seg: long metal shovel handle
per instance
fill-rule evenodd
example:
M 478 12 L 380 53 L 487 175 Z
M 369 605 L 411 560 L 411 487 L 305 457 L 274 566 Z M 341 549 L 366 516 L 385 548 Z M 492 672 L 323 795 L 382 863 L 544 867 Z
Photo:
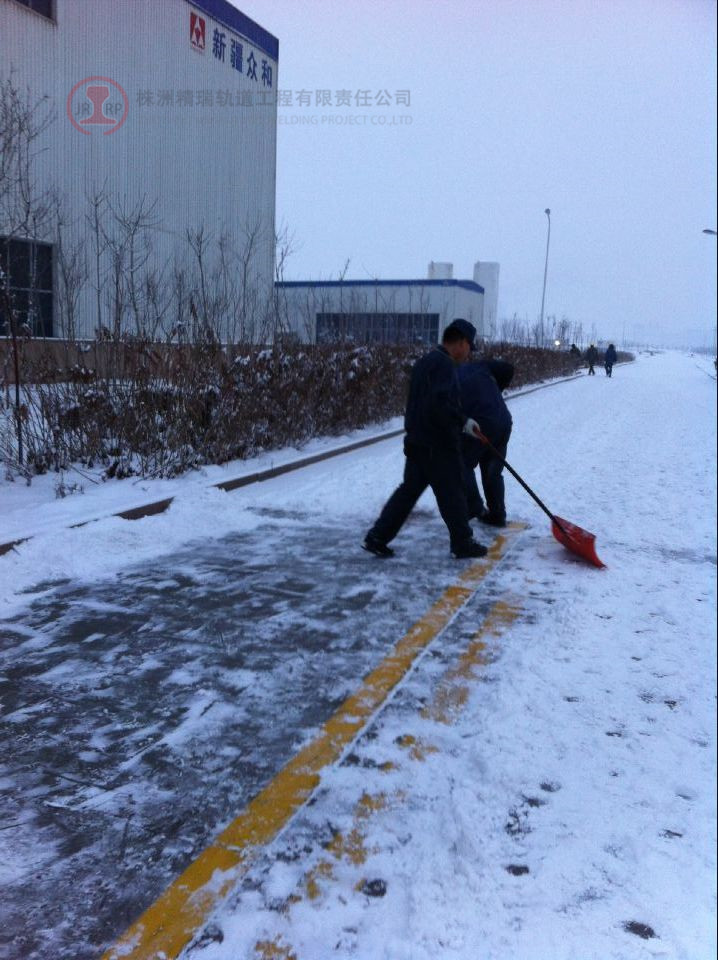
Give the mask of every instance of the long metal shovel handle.
M 538 496 L 515 470 L 495 448 L 483 433 L 479 433 L 478 438 L 492 453 L 521 485 L 537 504 L 565 535 L 570 536 L 558 519 L 546 506 Z

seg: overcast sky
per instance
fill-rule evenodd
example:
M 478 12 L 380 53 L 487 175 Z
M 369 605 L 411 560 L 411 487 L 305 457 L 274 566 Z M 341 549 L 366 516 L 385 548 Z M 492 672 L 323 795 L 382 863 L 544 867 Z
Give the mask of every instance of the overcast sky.
M 453 262 L 455 278 L 471 280 L 477 259 L 500 263 L 499 318 L 517 314 L 532 323 L 540 314 L 549 207 L 551 228 L 545 313 L 569 317 L 608 341 L 634 337 L 648 342 L 712 346 L 716 320 L 716 239 L 701 232 L 716 225 L 716 0 L 387 0 L 313 0 L 301 5 L 294 0 L 233 0 L 239 8 L 280 39 L 277 220 L 293 233 L 296 248 L 287 266 L 287 279 L 336 279 L 348 259 L 347 278 L 424 278 L 430 260 Z M 317 90 L 329 91 L 330 104 L 316 105 Z M 339 104 L 338 90 L 351 93 L 351 105 Z

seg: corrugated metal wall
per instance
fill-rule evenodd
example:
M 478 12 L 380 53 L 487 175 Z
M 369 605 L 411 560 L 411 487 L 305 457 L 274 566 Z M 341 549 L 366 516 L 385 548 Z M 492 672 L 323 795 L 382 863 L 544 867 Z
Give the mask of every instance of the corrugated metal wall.
M 55 0 L 56 22 L 51 22 L 12 0 L 0 0 L 0 72 L 11 73 L 18 88 L 29 88 L 33 98 L 47 96 L 57 116 L 45 135 L 37 169 L 42 183 L 56 182 L 68 215 L 67 244 L 88 243 L 87 254 L 92 254 L 92 235 L 85 218 L 88 197 L 103 195 L 119 210 L 133 211 L 144 197 L 146 209 L 152 206 L 152 246 L 159 264 L 186 246 L 186 231 L 203 227 L 212 238 L 229 233 L 240 253 L 244 249 L 248 233 L 258 233 L 248 281 L 269 298 L 273 287 L 278 64 L 276 40 L 234 10 L 223 0 L 202 0 L 197 5 L 184 0 Z M 81 301 L 82 324 L 77 333 L 92 336 L 97 323 L 96 293 L 88 288 Z M 87 123 L 107 116 L 116 123 Z M 253 34 L 251 41 L 236 28 Z
M 439 336 L 453 318 L 462 317 L 474 324 L 480 336 L 485 334 L 483 320 L 483 293 L 477 284 L 466 281 L 409 280 L 405 281 L 346 281 L 307 282 L 291 281 L 278 284 L 279 299 L 286 326 L 305 342 L 314 342 L 317 336 L 316 325 L 317 314 L 343 314 L 386 313 L 431 314 L 439 316 Z

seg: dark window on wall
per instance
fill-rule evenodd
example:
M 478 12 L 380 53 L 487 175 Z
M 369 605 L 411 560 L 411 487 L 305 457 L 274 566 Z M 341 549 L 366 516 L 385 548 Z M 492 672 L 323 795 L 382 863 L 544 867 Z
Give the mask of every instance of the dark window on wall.
M 55 0 L 15 0 L 20 4 L 49 19 L 54 19 L 54 4 Z
M 14 308 L 18 329 L 26 325 L 34 336 L 53 337 L 53 249 L 51 245 L 12 238 L 0 238 L 0 284 L 2 288 L 0 299 L 0 335 L 10 335 L 9 318 L 6 314 L 6 291 Z
M 402 344 L 421 344 L 430 345 L 438 341 L 439 314 L 419 314 L 390 312 L 378 313 L 317 313 L 316 318 L 316 335 L 317 343 L 336 342 Z

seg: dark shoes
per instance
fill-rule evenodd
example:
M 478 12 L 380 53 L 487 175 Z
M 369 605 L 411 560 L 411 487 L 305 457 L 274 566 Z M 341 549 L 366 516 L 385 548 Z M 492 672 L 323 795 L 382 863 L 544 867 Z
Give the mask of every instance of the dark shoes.
M 366 537 L 362 545 L 365 550 L 379 557 L 386 558 L 394 557 L 394 550 L 389 547 L 386 543 L 370 533 Z
M 505 516 L 496 516 L 488 511 L 484 511 L 476 518 L 483 524 L 490 526 L 502 528 L 506 526 L 506 520 Z
M 456 548 L 452 548 L 452 554 L 456 559 L 475 558 L 479 558 L 485 556 L 488 551 L 486 547 L 476 541 L 472 540 Z
M 390 558 L 394 556 L 394 550 L 383 541 L 374 535 L 368 533 L 362 545 L 365 550 L 381 558 Z M 471 540 L 457 548 L 452 548 L 452 554 L 456 559 L 477 558 L 485 556 L 488 552 L 486 547 L 474 540 Z

